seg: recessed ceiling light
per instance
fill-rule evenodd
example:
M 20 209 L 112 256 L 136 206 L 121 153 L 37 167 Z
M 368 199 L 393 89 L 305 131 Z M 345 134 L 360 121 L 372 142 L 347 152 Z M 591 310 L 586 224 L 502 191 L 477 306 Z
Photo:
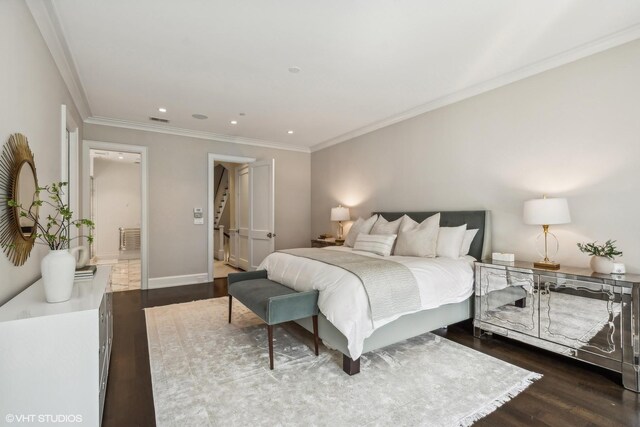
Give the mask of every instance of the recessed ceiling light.
M 290 73 L 294 73 L 295 74 L 300 72 L 301 70 L 300 68 L 296 66 L 291 66 L 293 67 L 289 67 L 288 70 Z
M 287 132 L 288 134 L 292 134 L 295 132 L 292 130 L 288 130 Z
M 231 122 L 230 120 L 230 124 L 235 125 L 238 123 L 236 120 L 232 120 Z
M 203 114 L 192 114 L 192 117 L 196 119 L 203 120 L 208 119 L 208 116 L 207 116 Z
M 162 107 L 158 108 L 158 111 L 162 113 L 166 113 L 167 111 L 167 109 Z
M 119 152 L 118 159 L 122 160 L 123 158 L 124 160 L 124 157 L 121 152 L 120 154 Z

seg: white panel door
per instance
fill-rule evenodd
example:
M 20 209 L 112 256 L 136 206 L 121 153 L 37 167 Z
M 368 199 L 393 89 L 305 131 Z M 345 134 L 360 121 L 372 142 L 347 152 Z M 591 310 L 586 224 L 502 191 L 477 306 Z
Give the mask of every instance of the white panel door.
M 274 251 L 275 246 L 274 213 L 274 169 L 275 163 L 274 159 L 268 159 L 255 162 L 249 165 L 249 191 L 250 195 L 249 200 L 250 205 L 249 214 L 249 251 L 250 269 L 255 270 L 266 256 Z
M 249 252 L 250 208 L 250 174 L 248 165 L 236 169 L 236 182 L 237 194 L 236 215 L 237 235 L 236 244 L 237 266 L 245 271 L 249 271 Z

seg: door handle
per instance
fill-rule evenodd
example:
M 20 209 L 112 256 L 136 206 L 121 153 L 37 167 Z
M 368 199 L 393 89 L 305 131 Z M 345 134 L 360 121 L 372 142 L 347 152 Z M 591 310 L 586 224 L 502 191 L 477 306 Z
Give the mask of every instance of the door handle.
M 268 232 L 267 235 L 268 238 L 276 237 L 276 234 L 274 233 Z

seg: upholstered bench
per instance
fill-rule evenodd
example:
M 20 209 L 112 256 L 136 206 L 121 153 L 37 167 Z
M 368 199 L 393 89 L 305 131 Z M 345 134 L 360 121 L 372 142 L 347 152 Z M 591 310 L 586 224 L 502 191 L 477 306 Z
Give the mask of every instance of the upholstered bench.
M 233 273 L 228 275 L 229 313 L 229 324 L 231 321 L 233 296 L 237 299 L 267 324 L 270 369 L 274 369 L 273 350 L 273 326 L 285 322 L 312 316 L 313 322 L 315 354 L 319 355 L 318 316 L 318 309 L 317 305 L 318 291 L 299 292 L 268 279 L 266 269 L 251 272 Z

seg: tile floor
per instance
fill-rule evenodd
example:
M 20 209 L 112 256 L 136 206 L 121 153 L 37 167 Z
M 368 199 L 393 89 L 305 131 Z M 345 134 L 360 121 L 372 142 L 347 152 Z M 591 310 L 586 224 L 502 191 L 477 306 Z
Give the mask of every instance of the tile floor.
M 118 260 L 114 259 L 112 260 L 102 260 L 95 263 L 102 265 L 112 265 L 112 291 L 118 291 L 137 290 L 141 288 L 141 274 L 140 259 L 122 259 Z M 214 278 L 226 278 L 228 274 L 241 271 L 226 264 L 222 261 L 215 260 L 214 265 Z
M 128 260 L 114 260 L 115 262 L 112 268 L 112 289 L 114 292 L 119 291 L 133 290 L 140 289 L 141 285 L 141 274 L 140 259 L 132 259 Z

